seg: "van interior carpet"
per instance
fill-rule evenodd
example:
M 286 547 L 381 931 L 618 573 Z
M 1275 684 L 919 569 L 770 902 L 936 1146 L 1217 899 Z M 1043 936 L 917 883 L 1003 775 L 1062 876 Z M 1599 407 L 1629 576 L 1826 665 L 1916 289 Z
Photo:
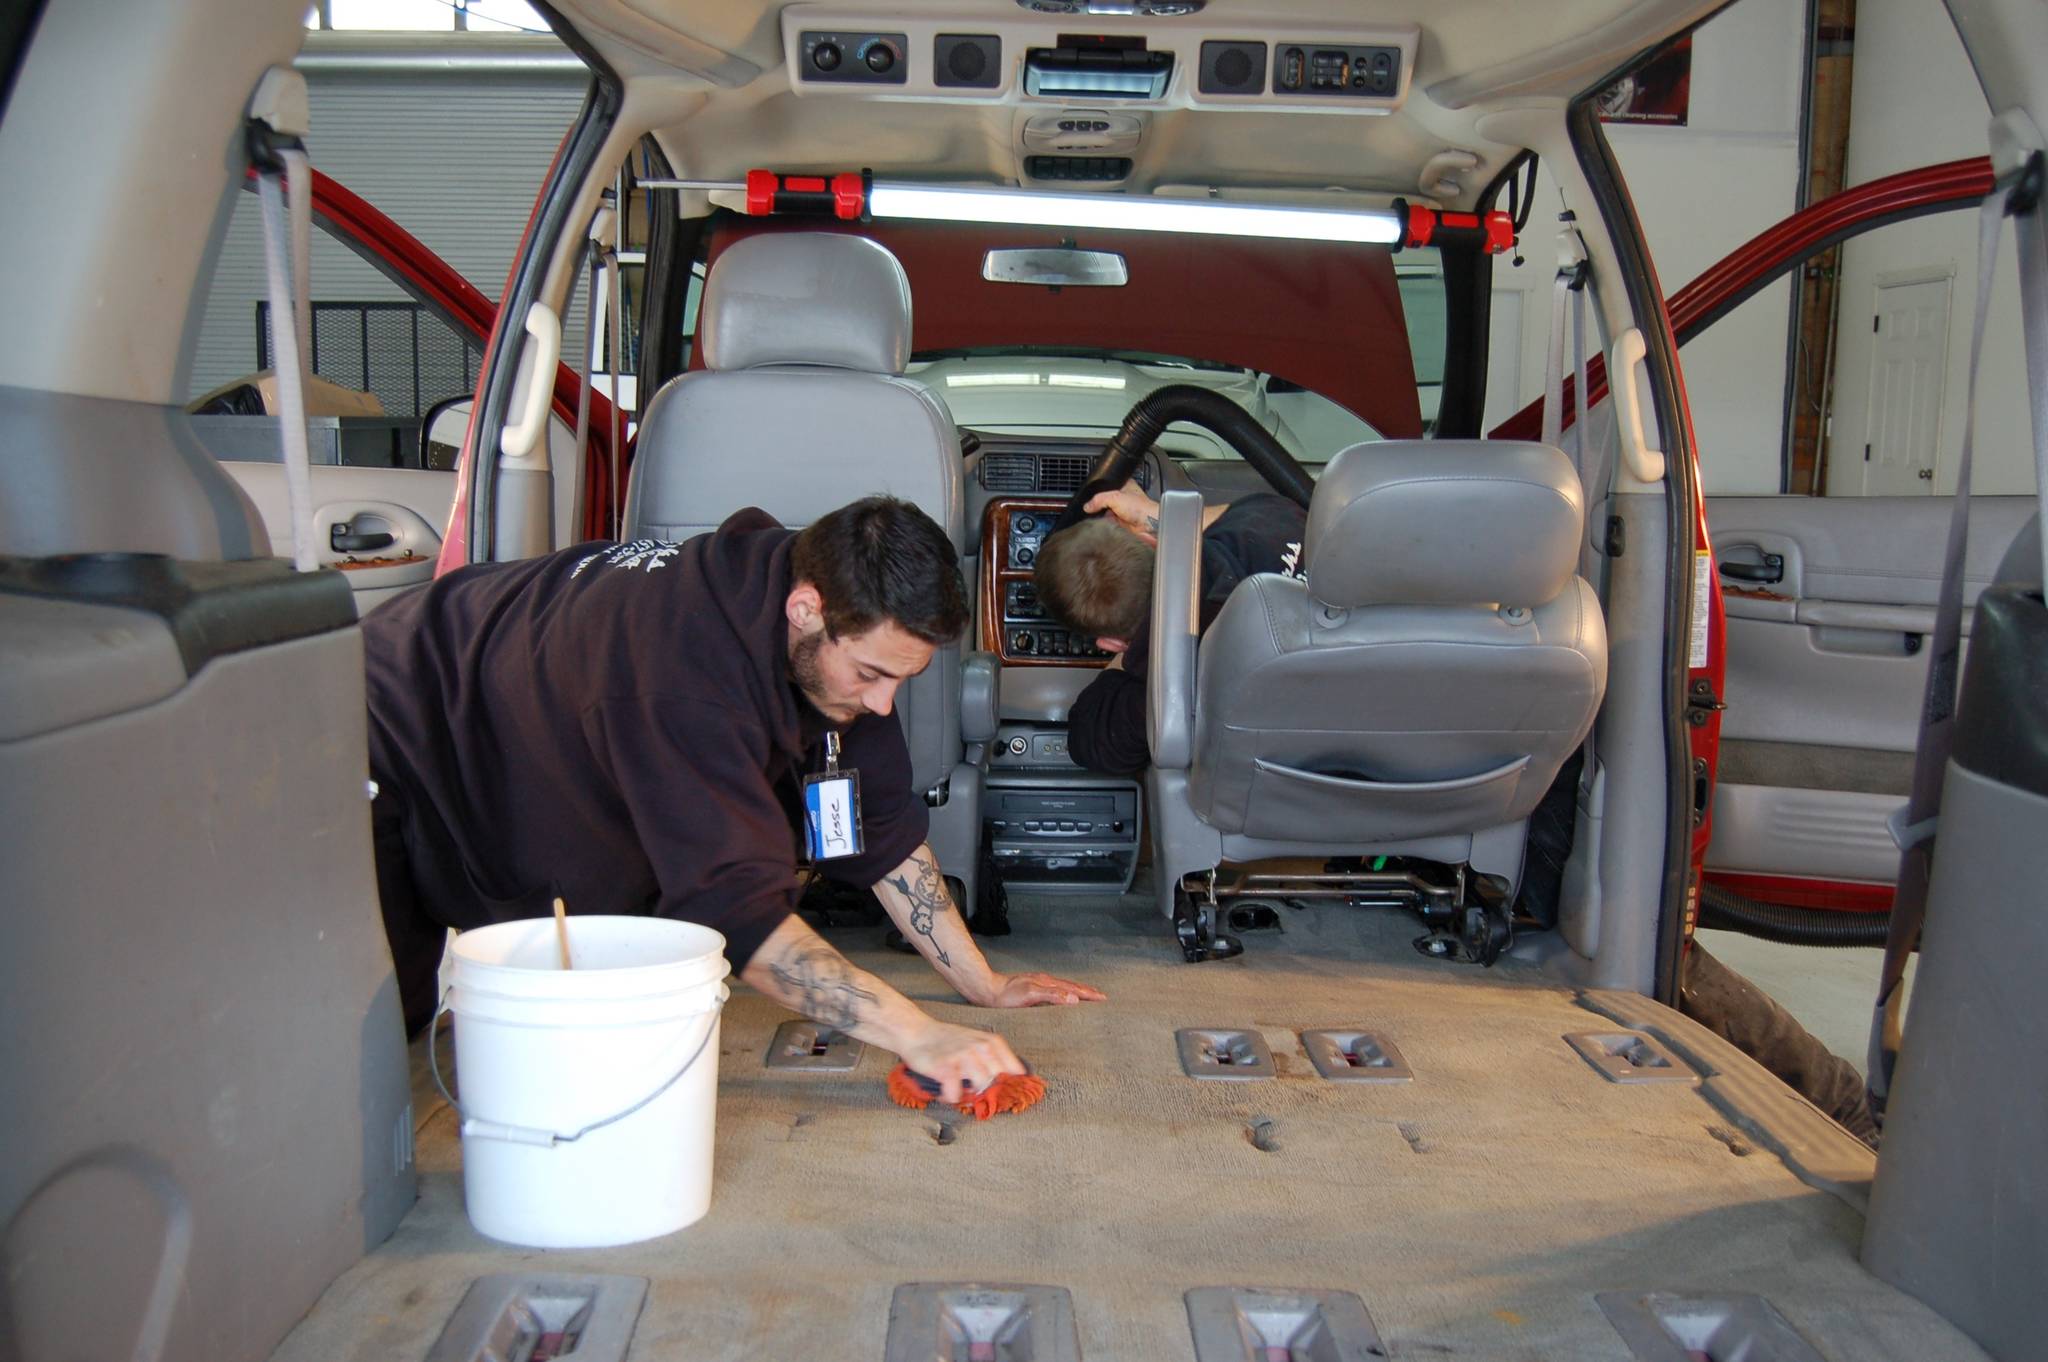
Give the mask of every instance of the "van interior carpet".
M 844 951 L 946 1019 L 998 1029 L 1050 1085 L 1039 1106 L 994 1122 L 902 1109 L 879 1098 L 894 1057 L 871 1049 L 851 1072 L 768 1070 L 763 1057 L 787 1011 L 736 983 L 721 1037 L 714 1205 L 701 1222 L 665 1239 L 614 1249 L 541 1252 L 481 1238 L 464 1215 L 456 1122 L 423 1087 L 420 1112 L 421 1199 L 394 1236 L 339 1280 L 275 1354 L 279 1362 L 380 1362 L 424 1358 L 474 1278 L 508 1272 L 616 1274 L 650 1279 L 630 1359 L 882 1359 L 894 1292 L 905 1283 L 996 1283 L 1065 1288 L 1083 1357 L 1098 1362 L 1192 1362 L 1188 1291 L 1228 1286 L 1356 1294 L 1392 1358 L 1627 1359 L 1634 1356 L 1595 1296 L 1654 1292 L 1761 1295 L 1827 1360 L 1981 1359 L 1984 1354 L 1931 1310 L 1866 1273 L 1856 1259 L 1862 1217 L 1841 1198 L 1807 1185 L 1686 1082 L 1612 1083 L 1565 1036 L 1616 1029 L 1553 976 L 1513 958 L 1490 970 L 1423 959 L 1410 945 L 1420 927 L 1405 913 L 1327 905 L 1281 912 L 1280 930 L 1249 933 L 1239 958 L 1189 966 L 1146 894 L 1088 900 L 1017 895 L 1011 936 L 982 944 L 999 969 L 1043 969 L 1103 988 L 1109 1002 L 1007 1013 L 961 1004 L 921 961 L 884 949 L 877 926 L 830 932 Z M 1414 1075 L 1403 1082 L 1332 1081 L 1319 1074 L 1302 1032 L 1366 1030 L 1390 1043 Z M 1184 1072 L 1178 1031 L 1249 1032 L 1270 1050 L 1272 1077 L 1211 1081 Z

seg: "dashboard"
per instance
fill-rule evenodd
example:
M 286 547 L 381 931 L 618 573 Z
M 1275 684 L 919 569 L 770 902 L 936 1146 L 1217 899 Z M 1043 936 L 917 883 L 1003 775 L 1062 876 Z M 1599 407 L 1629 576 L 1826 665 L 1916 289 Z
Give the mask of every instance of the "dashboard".
M 979 609 L 981 624 L 980 648 L 996 654 L 1004 666 L 1104 666 L 1112 655 L 1094 646 L 1093 641 L 1049 617 L 1038 598 L 1033 576 L 1036 556 L 1048 531 L 1066 504 L 1064 500 L 1033 497 L 997 497 L 986 503 L 982 524 L 982 588 Z
M 966 462 L 969 524 L 975 526 L 977 648 L 995 654 L 1005 669 L 1069 668 L 1094 670 L 1107 664 L 1111 655 L 1095 647 L 1093 641 L 1049 618 L 1037 596 L 1032 572 L 1046 533 L 1102 453 L 1102 440 L 976 433 L 977 447 Z M 1253 468 L 1237 459 L 1176 459 L 1155 449 L 1141 461 L 1134 478 L 1154 498 L 1169 490 L 1197 490 L 1212 504 L 1271 489 Z

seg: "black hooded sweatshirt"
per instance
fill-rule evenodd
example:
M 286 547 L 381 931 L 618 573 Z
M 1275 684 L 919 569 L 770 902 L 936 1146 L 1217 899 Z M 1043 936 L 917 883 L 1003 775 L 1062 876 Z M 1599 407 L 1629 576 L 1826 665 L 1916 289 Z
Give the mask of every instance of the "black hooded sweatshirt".
M 821 769 L 826 720 L 801 694 L 788 673 L 786 607 L 794 533 L 750 507 L 712 533 L 683 542 L 586 543 L 536 560 L 464 567 L 364 619 L 372 776 L 399 807 L 414 886 L 425 912 L 459 929 L 548 913 L 557 894 L 576 913 L 651 913 L 708 925 L 726 935 L 728 958 L 737 971 L 795 908 L 801 774 Z M 842 731 L 841 767 L 858 769 L 865 852 L 823 863 L 832 878 L 869 888 L 926 840 L 929 812 L 913 790 L 907 746 L 895 717 L 864 715 Z
M 1300 575 L 1306 511 L 1288 498 L 1261 492 L 1231 503 L 1202 536 L 1200 629 L 1206 631 L 1238 584 L 1256 572 Z M 1146 684 L 1149 667 L 1150 628 L 1149 610 L 1124 654 L 1122 667 L 1102 670 L 1077 697 L 1069 712 L 1068 748 L 1075 762 L 1094 771 L 1120 776 L 1138 776 L 1151 764 Z

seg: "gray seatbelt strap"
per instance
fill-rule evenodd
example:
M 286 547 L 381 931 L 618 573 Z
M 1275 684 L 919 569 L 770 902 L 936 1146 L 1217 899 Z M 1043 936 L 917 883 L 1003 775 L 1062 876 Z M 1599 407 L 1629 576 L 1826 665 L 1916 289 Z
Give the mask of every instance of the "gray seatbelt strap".
M 591 388 L 591 354 L 597 333 L 598 319 L 598 294 L 601 253 L 595 240 L 587 243 L 586 326 L 577 358 L 577 372 L 579 387 L 574 436 L 574 474 L 588 486 L 587 469 Z M 572 542 L 582 537 L 584 527 L 579 523 L 571 527 Z
M 1574 413 L 1572 459 L 1581 476 L 1588 520 L 1607 492 L 1604 481 L 1605 467 L 1592 471 L 1589 463 L 1598 453 L 1589 443 L 1587 414 L 1589 407 L 1588 353 L 1586 343 L 1586 315 L 1589 296 L 1592 291 L 1590 266 L 1582 260 L 1578 268 L 1578 282 L 1573 285 Z
M 2038 199 L 2024 208 L 2015 207 L 2015 232 L 2021 290 L 2024 340 L 2031 394 L 2030 414 L 2035 453 L 2037 498 L 2040 503 L 2042 580 L 2048 583 L 2048 219 Z M 2032 193 L 2037 196 L 2048 192 L 2042 181 L 2048 178 L 2048 158 L 2036 150 L 2028 162 Z
M 622 298 L 623 276 L 617 250 L 609 247 L 606 252 L 609 281 L 606 293 L 610 414 L 609 445 L 614 531 L 615 537 L 624 538 L 625 532 L 626 490 L 624 486 L 624 448 L 623 409 L 621 389 L 624 367 Z
M 1561 437 L 1562 421 L 1565 327 L 1570 278 L 1561 268 L 1553 281 L 1549 331 L 1546 352 L 1545 384 L 1541 414 L 1540 439 L 1545 445 L 1557 446 Z
M 292 523 L 294 567 L 300 572 L 316 571 L 320 566 L 314 535 L 306 404 L 307 368 L 311 340 L 309 287 L 311 170 L 302 142 L 308 123 L 304 77 L 286 68 L 271 68 L 259 83 L 249 110 L 250 153 L 256 169 L 264 237 L 273 372 L 277 382 L 288 505 Z
M 1868 1081 L 1872 1116 L 1881 1123 L 1902 1036 L 1903 1007 L 1902 984 L 1906 964 L 1918 942 L 1926 911 L 1933 847 L 1946 769 L 1953 748 L 1960 651 L 1960 630 L 1967 544 L 1975 419 L 1974 401 L 1997 253 L 2013 182 L 2004 179 L 1982 203 L 1978 238 L 1978 276 L 1964 426 L 1942 577 L 1923 698 L 1911 791 L 1907 805 L 1892 816 L 1891 831 L 1902 852 L 1869 1044 Z
M 1562 212 L 1556 244 L 1557 271 L 1553 283 L 1540 439 L 1546 444 L 1560 447 L 1564 420 L 1563 385 L 1565 370 L 1565 333 L 1568 302 L 1573 308 L 1574 337 L 1578 347 L 1575 360 L 1578 384 L 1574 397 L 1574 412 L 1582 416 L 1585 408 L 1583 329 L 1584 292 L 1589 275 L 1586 251 L 1572 212 Z M 1583 434 L 1577 434 L 1573 446 L 1573 462 L 1583 481 Z M 1584 424 L 1575 420 L 1575 430 Z

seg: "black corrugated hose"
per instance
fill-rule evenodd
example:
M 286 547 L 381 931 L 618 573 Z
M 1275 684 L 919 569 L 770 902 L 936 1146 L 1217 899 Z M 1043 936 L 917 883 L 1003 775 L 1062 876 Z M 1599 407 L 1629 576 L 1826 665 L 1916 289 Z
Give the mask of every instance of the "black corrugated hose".
M 1735 931 L 1781 943 L 1812 946 L 1882 946 L 1886 942 L 1890 914 L 1869 914 L 1761 903 L 1716 885 L 1702 885 L 1699 927 Z
M 1306 508 L 1314 491 L 1314 480 L 1271 434 L 1233 400 L 1213 391 L 1185 383 L 1160 387 L 1133 406 L 1084 485 L 1056 521 L 1051 532 L 1056 533 L 1083 519 L 1082 507 L 1094 494 L 1121 486 L 1167 426 L 1179 420 L 1202 425 L 1227 441 L 1278 492 Z

